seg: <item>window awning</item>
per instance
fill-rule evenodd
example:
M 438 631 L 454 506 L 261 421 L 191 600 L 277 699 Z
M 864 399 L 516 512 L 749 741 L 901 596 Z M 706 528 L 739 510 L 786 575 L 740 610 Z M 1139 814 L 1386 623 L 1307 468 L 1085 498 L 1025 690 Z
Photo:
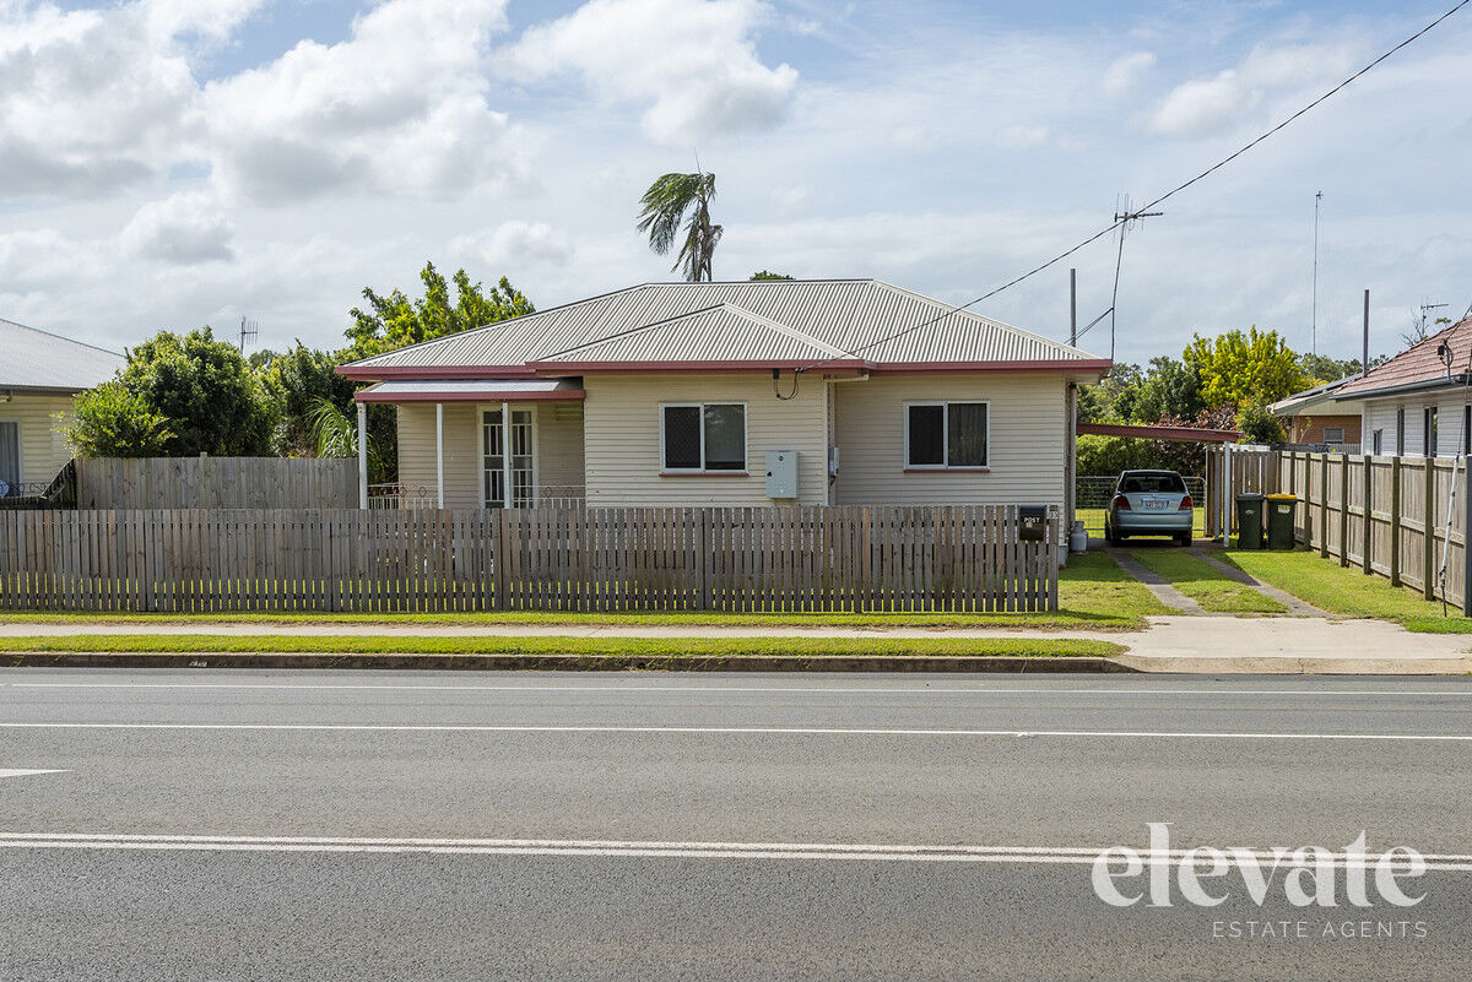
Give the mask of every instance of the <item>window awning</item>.
M 475 402 L 532 401 L 578 401 L 585 398 L 585 392 L 579 379 L 514 379 L 401 379 L 378 382 L 357 392 L 355 396 L 356 401 L 369 403 L 436 402 L 470 401 Z

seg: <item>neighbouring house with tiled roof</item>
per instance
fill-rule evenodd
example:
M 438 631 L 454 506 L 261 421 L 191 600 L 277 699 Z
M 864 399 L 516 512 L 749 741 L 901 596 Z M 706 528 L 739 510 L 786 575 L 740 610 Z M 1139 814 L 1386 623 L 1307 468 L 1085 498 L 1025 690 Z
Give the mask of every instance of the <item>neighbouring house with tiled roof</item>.
M 1425 339 L 1381 365 L 1339 387 L 1332 396 L 1335 403 L 1361 405 L 1363 446 L 1367 452 L 1395 456 L 1451 456 L 1472 451 L 1472 340 L 1472 316 Z
M 392 403 L 397 410 L 399 489 L 421 489 L 402 503 L 457 508 L 491 508 L 565 501 L 617 506 L 1028 503 L 1068 507 L 1072 488 L 1075 386 L 1100 380 L 1111 362 L 1065 344 L 879 281 L 847 280 L 643 284 L 343 365 L 341 374 L 369 384 L 358 392 L 359 404 Z
M 38 492 L 51 482 L 72 455 L 64 435 L 76 395 L 112 378 L 126 363 L 123 355 L 0 318 L 0 497 Z

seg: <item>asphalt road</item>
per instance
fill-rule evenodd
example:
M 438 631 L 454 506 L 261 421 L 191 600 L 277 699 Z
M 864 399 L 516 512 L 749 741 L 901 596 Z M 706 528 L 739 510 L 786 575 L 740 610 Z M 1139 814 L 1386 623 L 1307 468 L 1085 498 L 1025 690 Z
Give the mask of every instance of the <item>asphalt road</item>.
M 0 670 L 0 979 L 1295 978 L 1465 979 L 1472 971 L 1472 827 L 1472 681 L 1452 679 L 816 676 L 44 671 Z M 1285 889 L 1290 870 L 1272 870 L 1260 905 L 1240 864 L 1213 881 L 1228 898 L 1217 908 L 1191 906 L 1179 890 L 1179 857 L 1158 864 L 1171 906 L 1110 907 L 1091 886 L 1094 856 L 1107 846 L 1147 847 L 1150 823 L 1170 823 L 1171 847 L 1347 847 L 1363 830 L 1371 855 L 1401 845 L 1430 856 L 1424 876 L 1400 881 L 1420 904 L 1350 906 L 1343 863 L 1324 871 L 1339 907 L 1293 906 Z M 1118 881 L 1125 892 L 1150 886 L 1150 869 Z

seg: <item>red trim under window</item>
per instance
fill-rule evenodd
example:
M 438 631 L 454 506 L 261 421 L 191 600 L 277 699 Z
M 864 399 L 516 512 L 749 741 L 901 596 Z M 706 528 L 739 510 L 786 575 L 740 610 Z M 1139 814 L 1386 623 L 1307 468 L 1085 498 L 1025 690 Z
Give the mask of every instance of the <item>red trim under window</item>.
M 659 472 L 659 477 L 751 477 L 751 472 L 747 470 L 715 470 L 693 469 L 676 469 L 674 470 L 663 470 Z

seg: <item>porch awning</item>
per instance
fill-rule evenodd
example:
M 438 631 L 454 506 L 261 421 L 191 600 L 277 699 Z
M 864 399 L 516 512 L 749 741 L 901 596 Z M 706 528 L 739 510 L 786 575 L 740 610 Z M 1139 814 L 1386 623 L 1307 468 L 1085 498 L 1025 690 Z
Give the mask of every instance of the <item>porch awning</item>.
M 505 379 L 405 379 L 381 381 L 358 391 L 354 397 L 358 402 L 373 403 L 436 402 L 513 402 L 538 400 L 557 401 L 578 401 L 586 397 L 579 379 L 543 379 L 509 378 Z

